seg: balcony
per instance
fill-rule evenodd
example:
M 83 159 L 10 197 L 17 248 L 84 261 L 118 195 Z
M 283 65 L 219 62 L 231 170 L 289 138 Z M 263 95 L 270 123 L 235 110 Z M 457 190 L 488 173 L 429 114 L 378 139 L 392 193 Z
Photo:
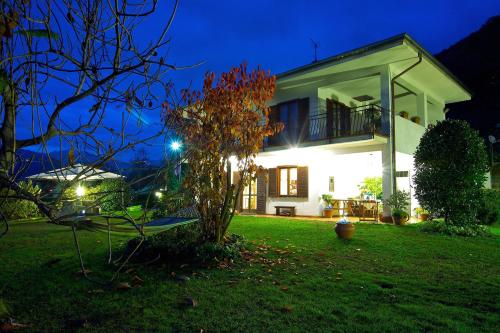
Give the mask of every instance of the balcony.
M 264 142 L 264 149 L 270 147 L 293 146 L 316 142 L 318 144 L 333 143 L 336 139 L 345 138 L 353 138 L 361 136 L 373 136 L 377 133 L 384 135 L 381 124 L 385 111 L 377 105 L 368 105 L 364 106 L 351 108 L 340 108 L 327 111 L 313 116 L 307 117 L 303 123 L 293 127 L 285 125 L 283 131 L 271 137 L 266 138 Z

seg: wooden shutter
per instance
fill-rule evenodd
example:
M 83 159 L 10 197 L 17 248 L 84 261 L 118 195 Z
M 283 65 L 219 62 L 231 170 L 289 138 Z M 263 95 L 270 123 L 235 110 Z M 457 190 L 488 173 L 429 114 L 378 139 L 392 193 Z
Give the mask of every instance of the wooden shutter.
M 277 168 L 271 168 L 268 170 L 269 180 L 268 189 L 268 193 L 269 197 L 276 197 L 278 196 L 277 187 Z
M 308 139 L 309 133 L 309 98 L 305 98 L 298 101 L 298 120 L 299 128 L 300 130 L 298 139 L 300 143 Z
M 297 170 L 297 197 L 304 198 L 308 198 L 308 167 L 298 167 Z
M 257 177 L 257 208 L 256 210 L 258 214 L 265 214 L 266 212 L 266 178 L 267 174 L 266 170 L 261 170 L 263 171 L 258 172 Z
M 235 209 L 240 212 L 241 212 L 242 208 L 242 194 L 243 190 L 242 190 L 239 195 L 237 199 L 237 201 Z M 240 175 L 238 171 L 234 171 L 233 173 L 233 177 L 232 184 L 233 184 L 237 185 L 240 181 Z

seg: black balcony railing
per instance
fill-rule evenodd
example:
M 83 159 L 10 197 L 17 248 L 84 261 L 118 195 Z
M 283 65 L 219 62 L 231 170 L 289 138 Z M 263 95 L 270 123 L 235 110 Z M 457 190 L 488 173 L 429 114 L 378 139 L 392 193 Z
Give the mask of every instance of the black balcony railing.
M 290 127 L 285 126 L 282 132 L 266 139 L 264 143 L 264 147 L 288 145 L 295 145 L 306 142 L 315 141 L 331 141 L 337 138 L 349 137 L 374 134 L 382 132 L 381 123 L 382 125 L 383 109 L 376 105 L 370 105 L 352 108 L 340 108 L 332 110 L 310 117 L 300 126 Z

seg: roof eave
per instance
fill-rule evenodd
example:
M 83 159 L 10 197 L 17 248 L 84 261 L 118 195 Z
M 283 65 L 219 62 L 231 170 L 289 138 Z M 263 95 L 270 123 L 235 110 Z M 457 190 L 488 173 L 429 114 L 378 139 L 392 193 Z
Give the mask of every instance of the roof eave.
M 279 80 L 294 75 L 299 74 L 330 64 L 349 58 L 354 58 L 376 52 L 396 46 L 401 45 L 407 42 L 419 52 L 446 76 L 451 80 L 457 83 L 464 92 L 470 96 L 473 95 L 470 89 L 431 54 L 405 32 L 386 39 L 358 48 L 309 64 L 281 73 L 277 74 L 276 77 Z

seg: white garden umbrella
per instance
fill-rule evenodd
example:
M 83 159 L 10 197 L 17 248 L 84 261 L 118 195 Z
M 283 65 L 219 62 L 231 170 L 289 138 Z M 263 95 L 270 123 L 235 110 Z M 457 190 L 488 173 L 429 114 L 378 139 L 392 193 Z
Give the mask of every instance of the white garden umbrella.
M 110 179 L 122 178 L 122 175 L 117 174 L 88 166 L 80 164 L 75 164 L 75 165 L 53 170 L 43 173 L 36 174 L 26 178 L 32 179 L 45 180 L 60 180 L 71 181 L 78 177 L 78 179 L 84 181 L 88 181 Z

